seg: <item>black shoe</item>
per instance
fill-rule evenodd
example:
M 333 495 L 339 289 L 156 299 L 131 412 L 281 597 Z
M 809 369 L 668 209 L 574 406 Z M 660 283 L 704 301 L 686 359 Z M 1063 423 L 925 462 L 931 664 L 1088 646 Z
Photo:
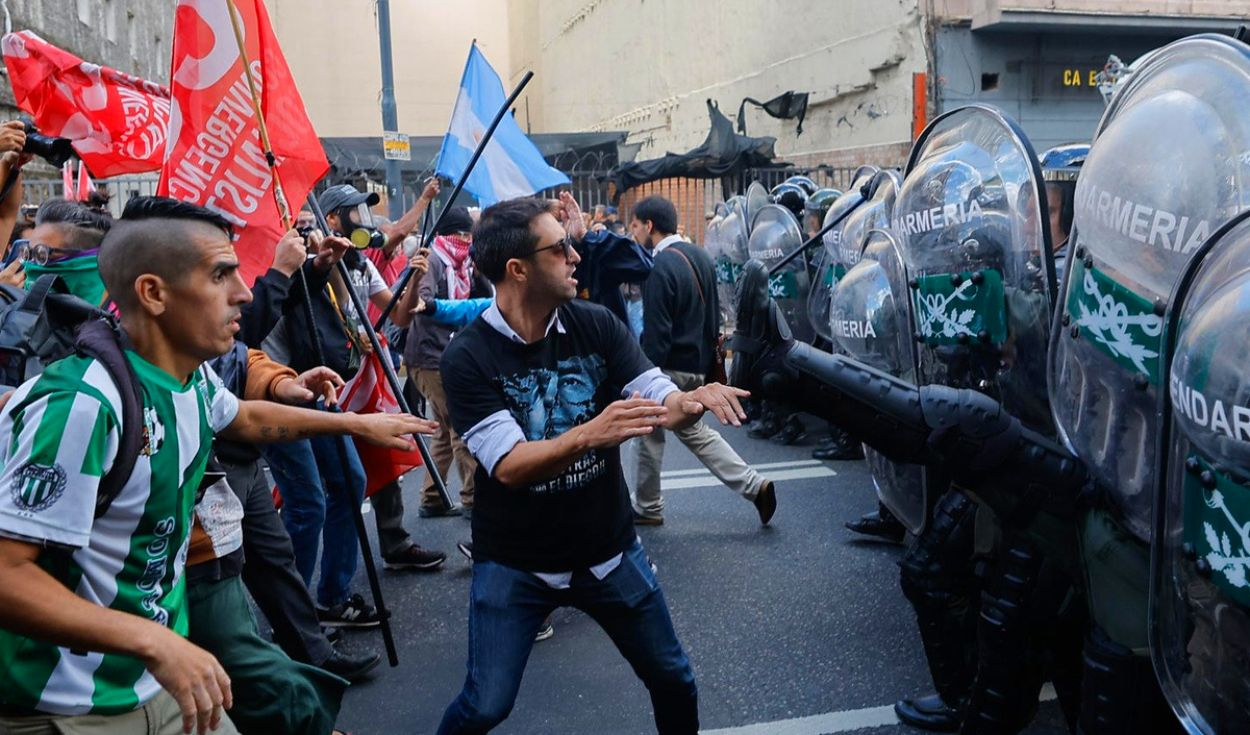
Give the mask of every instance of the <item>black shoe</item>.
M 463 513 L 460 507 L 454 506 L 447 508 L 440 505 L 421 505 L 418 510 L 418 514 L 420 518 L 452 517 L 459 516 Z
M 456 546 L 460 553 L 465 556 L 468 560 L 473 561 L 473 547 L 472 542 L 462 542 L 456 542 Z
M 806 429 L 802 423 L 797 417 L 792 416 L 784 422 L 780 431 L 771 437 L 771 441 L 783 445 L 791 445 L 803 442 L 807 437 Z
M 776 510 L 777 504 L 774 485 L 772 481 L 766 481 L 759 491 L 753 502 L 757 510 L 762 525 L 768 525 Z
M 367 603 L 360 594 L 353 594 L 344 602 L 329 608 L 317 608 L 317 615 L 321 625 L 329 627 L 375 627 L 380 625 L 381 619 L 375 608 Z
M 755 439 L 767 439 L 779 433 L 783 429 L 782 423 L 770 415 L 760 419 L 753 427 L 748 428 L 748 436 Z
M 811 455 L 814 459 L 844 461 L 864 459 L 862 444 L 853 441 L 848 435 L 840 433 L 831 437 L 829 442 L 813 450 Z
M 331 645 L 337 644 L 342 636 L 341 631 L 335 628 L 332 628 L 321 625 L 321 630 L 322 634 Z
M 404 570 L 408 569 L 424 571 L 435 570 L 443 564 L 446 559 L 445 553 L 427 550 L 415 544 L 395 555 L 388 557 L 384 557 L 384 568 L 391 570 Z
M 845 523 L 845 527 L 854 532 L 883 539 L 895 543 L 900 543 L 905 539 L 906 530 L 904 526 L 891 515 L 883 516 L 875 511 L 862 516 L 859 520 Z
M 349 654 L 335 650 L 330 657 L 321 663 L 319 667 L 352 683 L 358 682 L 367 673 L 377 666 L 381 659 L 381 655 L 375 652 L 367 652 L 359 654 Z
M 934 732 L 957 732 L 961 725 L 961 714 L 959 710 L 948 705 L 936 693 L 921 697 L 899 700 L 894 706 L 895 713 L 902 722 L 913 727 Z

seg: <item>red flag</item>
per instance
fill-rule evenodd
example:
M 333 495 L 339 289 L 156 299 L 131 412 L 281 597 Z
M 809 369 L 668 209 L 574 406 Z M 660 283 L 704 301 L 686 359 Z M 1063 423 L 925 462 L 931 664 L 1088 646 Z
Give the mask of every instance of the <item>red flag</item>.
M 269 268 L 275 245 L 283 232 L 274 190 L 279 182 L 289 204 L 297 208 L 314 185 L 329 169 L 328 161 L 305 110 L 261 0 L 234 0 L 248 61 L 277 164 L 278 183 L 267 162 L 250 87 L 233 28 L 229 0 L 178 0 L 174 27 L 171 84 L 173 107 L 170 123 L 170 145 L 162 167 L 159 193 L 214 209 L 235 224 L 236 248 L 245 282 L 250 283 Z
M 362 414 L 383 412 L 388 413 L 400 413 L 398 402 L 386 379 L 383 367 L 376 352 L 365 357 L 356 376 L 346 384 L 342 392 L 340 403 L 342 410 Z M 422 457 L 418 449 L 404 451 L 388 449 L 357 440 L 355 444 L 367 475 L 366 497 L 372 494 L 414 468 L 422 465 Z M 379 335 L 383 354 L 387 354 L 386 340 Z
M 80 157 L 88 163 L 98 177 L 155 170 L 160 167 L 165 148 L 170 111 L 169 91 L 163 86 L 89 62 L 48 43 L 29 30 L 4 35 L 0 42 L 17 106 L 31 115 L 43 134 L 69 138 Z
M 85 202 L 91 192 L 95 190 L 94 185 L 91 180 L 87 164 L 84 162 L 80 162 L 78 171 L 77 188 L 77 197 L 78 201 Z
M 71 202 L 77 199 L 74 183 L 72 161 L 67 161 L 63 164 L 62 171 L 63 197 Z

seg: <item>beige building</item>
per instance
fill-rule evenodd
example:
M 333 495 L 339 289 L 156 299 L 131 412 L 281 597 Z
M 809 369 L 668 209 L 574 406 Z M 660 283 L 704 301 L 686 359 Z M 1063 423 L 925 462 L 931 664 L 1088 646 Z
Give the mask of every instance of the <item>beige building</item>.
M 833 0 L 464 0 L 455 4 L 394 0 L 390 4 L 400 131 L 413 135 L 439 136 L 445 131 L 470 40 L 474 38 L 507 84 L 532 69 L 537 75 L 514 109 L 518 121 L 534 133 L 625 130 L 642 160 L 698 146 L 708 131 L 705 100 L 712 99 L 733 120 L 744 97 L 766 100 L 791 89 L 811 95 L 801 136 L 794 120 L 777 120 L 748 105 L 745 114 L 748 134 L 775 136 L 778 158 L 800 165 L 902 164 L 918 125 L 945 110 L 973 102 L 996 105 L 1018 120 L 1039 147 L 1090 138 L 1104 104 L 1091 78 L 1114 53 L 1127 63 L 1149 49 L 1194 32 L 1233 32 L 1239 19 L 1250 16 L 1250 0 Z M 375 12 L 373 0 L 265 0 L 318 132 L 325 137 L 381 135 L 380 81 Z

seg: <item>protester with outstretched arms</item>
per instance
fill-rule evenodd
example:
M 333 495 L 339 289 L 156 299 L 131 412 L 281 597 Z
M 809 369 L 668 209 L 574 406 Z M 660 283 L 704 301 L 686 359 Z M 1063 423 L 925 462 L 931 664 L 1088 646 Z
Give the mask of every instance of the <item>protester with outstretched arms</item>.
M 144 197 L 132 200 L 101 246 L 100 272 L 120 312 L 130 366 L 142 393 L 144 446 L 127 481 L 98 518 L 95 498 L 102 478 L 119 458 L 122 407 L 117 384 L 93 358 L 74 356 L 50 365 L 43 374 L 19 387 L 0 413 L 0 507 L 0 731 L 55 733 L 77 727 L 74 718 L 86 714 L 108 717 L 121 732 L 236 731 L 222 712 L 232 704 L 230 682 L 213 656 L 182 639 L 187 627 L 183 565 L 193 506 L 203 478 L 214 434 L 246 443 L 346 432 L 386 446 L 408 446 L 411 432 L 429 433 L 434 425 L 411 416 L 331 414 L 262 402 L 238 401 L 203 362 L 229 349 L 238 330 L 239 309 L 252 298 L 239 273 L 229 223 L 211 211 L 174 200 Z
M 687 426 L 709 409 L 723 422 L 736 424 L 744 417 L 738 401 L 746 392 L 714 383 L 684 393 L 646 359 L 624 323 L 601 306 L 578 300 L 574 271 L 580 259 L 568 234 L 541 199 L 516 199 L 486 209 L 474 231 L 475 264 L 496 288 L 496 303 L 452 340 L 442 358 L 442 373 L 454 424 L 478 462 L 473 530 L 474 565 L 470 596 L 468 674 L 462 694 L 448 707 L 438 733 L 484 733 L 503 720 L 512 707 L 534 637 L 546 616 L 557 607 L 573 605 L 600 622 L 646 685 L 652 699 L 657 727 L 663 733 L 695 733 L 699 729 L 694 674 L 675 633 L 662 592 L 635 533 L 619 455 L 621 442 L 657 429 Z

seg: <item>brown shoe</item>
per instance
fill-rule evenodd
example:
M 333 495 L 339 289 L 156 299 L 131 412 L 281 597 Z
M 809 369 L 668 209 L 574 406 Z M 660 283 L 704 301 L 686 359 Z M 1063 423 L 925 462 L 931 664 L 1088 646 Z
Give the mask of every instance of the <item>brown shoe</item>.
M 659 526 L 664 524 L 664 520 L 662 516 L 646 516 L 634 511 L 633 516 L 633 521 L 635 526 Z
M 753 502 L 758 512 L 761 524 L 768 525 L 776 511 L 777 503 L 775 493 L 774 485 L 772 481 L 766 481 L 760 489 Z

